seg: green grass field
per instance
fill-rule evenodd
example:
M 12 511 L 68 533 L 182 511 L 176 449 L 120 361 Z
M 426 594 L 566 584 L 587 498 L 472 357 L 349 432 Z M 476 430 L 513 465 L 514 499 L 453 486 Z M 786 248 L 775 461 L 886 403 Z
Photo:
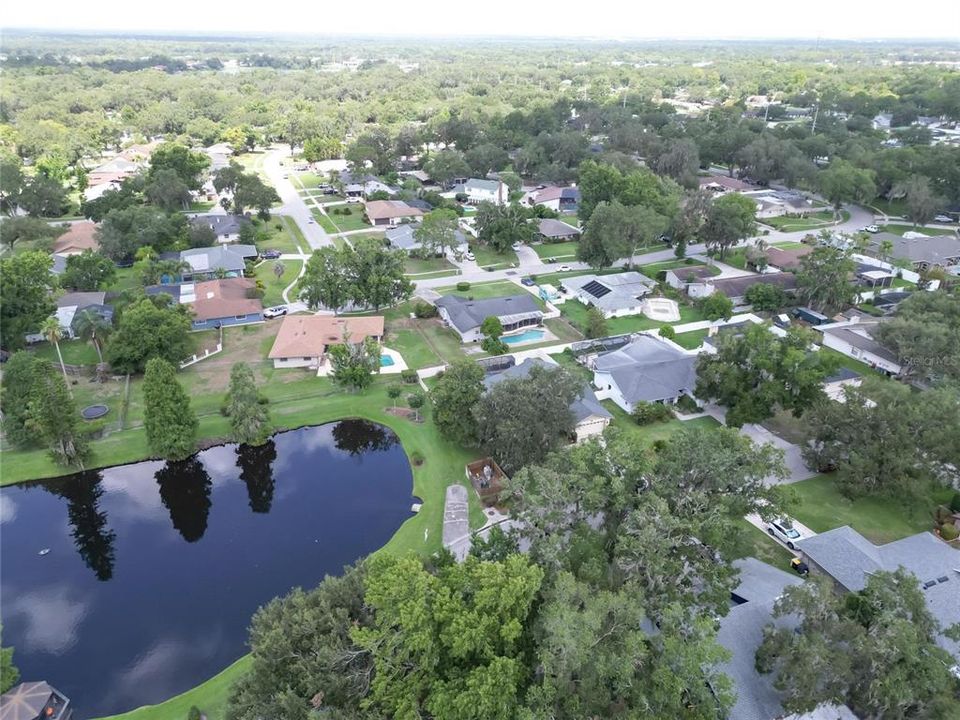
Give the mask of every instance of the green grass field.
M 93 344 L 79 340 L 62 340 L 59 344 L 64 363 L 68 365 L 95 365 L 98 361 L 98 356 Z M 56 348 L 53 344 L 45 342 L 31 346 L 30 350 L 37 356 L 53 363 L 59 367 L 59 360 Z
M 790 551 L 771 538 L 768 534 L 751 524 L 745 519 L 738 519 L 736 523 L 737 529 L 732 555 L 734 559 L 740 558 L 753 557 L 780 569 L 790 571 L 790 562 L 794 556 Z
M 457 289 L 455 285 L 437 288 L 437 292 L 443 295 L 450 294 L 479 299 L 515 295 L 528 292 L 523 288 L 510 281 L 497 281 L 488 283 L 473 283 L 468 290 L 461 291 Z M 531 294 L 541 307 L 545 307 L 543 300 Z
M 708 329 L 702 329 L 678 334 L 673 338 L 673 342 L 688 350 L 692 350 L 701 346 L 708 333 Z
M 818 533 L 847 524 L 878 545 L 931 529 L 931 514 L 936 505 L 948 502 L 953 492 L 946 488 L 935 489 L 929 496 L 919 499 L 906 497 L 886 498 L 870 497 L 850 500 L 839 492 L 832 476 L 820 475 L 788 486 L 798 499 L 797 505 L 791 509 L 791 515 Z
M 908 232 L 914 232 L 930 236 L 951 234 L 951 230 L 947 230 L 932 228 L 926 228 L 922 226 L 915 227 L 910 224 L 888 224 L 879 227 L 881 232 L 887 232 L 902 236 Z
M 335 232 L 346 232 L 367 229 L 371 229 L 373 226 L 365 220 L 362 208 L 356 205 L 345 205 L 327 210 L 327 216 L 334 225 L 338 228 Z M 341 210 L 343 213 L 335 213 L 334 210 Z
M 606 320 L 608 334 L 613 335 L 642 331 L 661 327 L 664 323 L 649 318 L 644 315 L 625 316 Z M 572 325 L 581 331 L 586 331 L 588 308 L 577 300 L 568 300 L 559 306 L 562 314 Z M 681 324 L 705 320 L 705 318 L 696 306 L 680 305 L 680 311 L 681 319 L 676 324 Z
M 824 210 L 801 217 L 797 216 L 782 216 L 763 219 L 762 223 L 784 232 L 795 232 L 820 229 L 832 226 L 836 222 L 833 210 Z M 845 210 L 841 210 L 841 221 L 849 221 L 850 214 Z
M 309 251 L 309 246 L 302 238 L 298 238 L 290 226 L 296 227 L 296 222 L 291 218 L 284 216 L 273 216 L 270 220 L 265 222 L 258 219 L 254 221 L 257 232 L 257 247 L 259 251 L 274 249 L 286 254 L 295 254 L 301 251 Z
M 502 269 L 517 266 L 518 260 L 515 251 L 509 249 L 503 253 L 498 253 L 488 246 L 474 242 L 470 244 L 470 249 L 474 254 L 478 265 L 483 268 Z
M 425 273 L 457 272 L 457 268 L 444 257 L 423 259 L 417 258 L 409 258 L 405 260 L 404 265 L 405 272 L 410 275 L 427 274 Z
M 101 720 L 185 720 L 191 707 L 195 706 L 206 714 L 207 720 L 223 720 L 231 685 L 251 668 L 252 656 L 245 655 L 220 673 L 193 689 L 159 704 L 146 706 L 118 715 L 111 716 Z
M 531 245 L 532 248 L 541 259 L 554 258 L 558 261 L 567 261 L 575 259 L 577 250 L 579 243 L 575 241 L 570 242 L 550 243 L 543 243 Z
M 302 262 L 295 260 L 277 260 L 275 261 L 266 261 L 258 265 L 256 278 L 264 284 L 265 293 L 262 302 L 265 308 L 283 303 L 282 291 L 296 279 L 302 266 Z M 278 262 L 285 268 L 284 274 L 278 278 L 273 269 Z

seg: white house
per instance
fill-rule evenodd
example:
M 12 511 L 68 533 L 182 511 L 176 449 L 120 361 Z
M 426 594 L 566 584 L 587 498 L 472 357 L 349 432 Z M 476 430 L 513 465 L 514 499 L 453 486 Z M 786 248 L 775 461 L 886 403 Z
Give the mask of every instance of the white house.
M 891 375 L 900 375 L 903 367 L 897 355 L 892 351 L 875 340 L 872 335 L 882 321 L 878 319 L 862 319 L 858 315 L 850 320 L 816 326 L 815 329 L 823 333 L 822 344 L 843 354 Z
M 466 195 L 468 204 L 478 204 L 482 202 L 490 202 L 497 205 L 503 205 L 509 203 L 509 189 L 506 184 L 498 180 L 490 180 L 471 178 L 462 184 L 456 185 L 448 195 L 454 197 L 460 194 Z
M 607 318 L 627 316 L 641 314 L 644 309 L 643 297 L 649 294 L 656 287 L 656 282 L 638 272 L 630 271 L 621 273 L 600 276 L 596 275 L 587 275 L 562 279 L 562 287 L 571 293 L 584 305 L 596 307 Z
M 697 355 L 686 353 L 676 347 L 650 335 L 641 334 L 631 343 L 618 350 L 599 355 L 593 362 L 594 385 L 598 390 L 599 396 L 611 399 L 626 412 L 632 412 L 637 402 L 653 402 L 675 404 L 683 394 L 692 397 L 696 381 Z

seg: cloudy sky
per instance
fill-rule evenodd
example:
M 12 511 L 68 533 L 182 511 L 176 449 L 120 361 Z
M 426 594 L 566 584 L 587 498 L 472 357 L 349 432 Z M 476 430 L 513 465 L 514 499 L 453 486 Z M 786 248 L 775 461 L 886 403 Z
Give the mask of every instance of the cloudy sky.
M 955 0 L 925 0 L 914 13 L 892 3 L 861 0 L 806 0 L 802 2 L 723 2 L 719 0 L 640 1 L 636 0 L 571 0 L 535 1 L 501 0 L 467 3 L 450 0 L 362 0 L 355 2 L 288 0 L 279 4 L 257 0 L 234 0 L 225 3 L 190 0 L 168 0 L 158 3 L 129 0 L 37 0 L 33 2 L 7 3 L 0 19 L 3 28 L 30 28 L 169 31 L 214 34 L 222 32 L 447 36 L 480 35 L 629 38 L 931 38 L 960 40 L 960 3 Z

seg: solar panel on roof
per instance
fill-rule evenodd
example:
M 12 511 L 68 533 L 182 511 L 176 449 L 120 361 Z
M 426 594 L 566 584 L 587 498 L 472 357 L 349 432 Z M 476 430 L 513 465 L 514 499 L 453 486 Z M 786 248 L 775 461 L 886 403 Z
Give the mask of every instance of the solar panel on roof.
M 600 298 L 610 293 L 611 289 L 594 280 L 585 285 L 582 289 L 596 298 Z

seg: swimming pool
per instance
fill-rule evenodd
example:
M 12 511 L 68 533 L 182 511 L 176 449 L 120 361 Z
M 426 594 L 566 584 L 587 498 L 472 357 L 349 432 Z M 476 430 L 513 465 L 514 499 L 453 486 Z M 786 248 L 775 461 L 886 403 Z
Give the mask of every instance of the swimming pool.
M 382 354 L 380 357 L 380 363 L 381 367 L 386 367 L 394 365 L 395 363 L 394 359 L 390 355 Z
M 545 331 L 538 329 L 531 329 L 518 334 L 505 336 L 502 337 L 503 342 L 510 345 L 523 343 L 534 342 L 542 340 L 545 335 Z

